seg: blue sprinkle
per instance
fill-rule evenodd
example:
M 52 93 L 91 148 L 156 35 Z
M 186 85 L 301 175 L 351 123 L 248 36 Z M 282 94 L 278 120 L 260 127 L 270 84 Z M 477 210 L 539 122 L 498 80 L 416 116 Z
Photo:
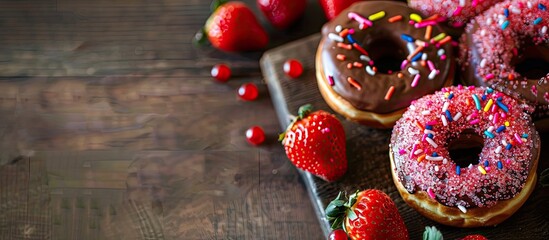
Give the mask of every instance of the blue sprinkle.
M 499 126 L 496 130 L 496 133 L 499 133 L 505 130 L 507 128 L 503 125 Z
M 546 6 L 541 3 L 539 3 L 538 6 L 538 8 L 542 10 L 546 10 Z
M 452 116 L 449 110 L 446 110 L 445 113 L 446 117 L 448 121 L 448 122 L 452 122 L 453 120 Z
M 497 164 L 498 169 L 502 169 L 503 167 L 503 165 L 501 161 L 498 161 Z
M 535 25 L 536 25 L 540 23 L 541 23 L 542 19 L 543 18 L 539 17 L 537 18 L 533 21 L 534 26 Z
M 529 135 L 525 133 L 523 133 L 522 136 L 522 138 L 528 138 Z
M 411 61 L 414 62 L 418 61 L 420 58 L 421 60 L 421 58 L 423 54 L 421 51 L 420 53 L 419 53 L 412 58 Z
M 410 35 L 405 34 L 401 34 L 401 39 L 402 39 L 408 42 L 414 42 L 413 36 L 412 38 Z
M 502 101 L 502 97 L 498 97 L 497 100 L 498 101 Z
M 510 150 L 512 146 L 509 142 L 506 147 L 506 150 Z
M 487 167 L 489 166 L 489 162 L 487 160 L 484 162 L 484 166 Z
M 432 139 L 434 137 L 433 134 L 429 133 L 427 136 L 427 137 Z
M 460 175 L 461 170 L 460 166 L 456 166 L 456 174 L 459 175 Z
M 451 92 L 448 97 L 448 99 L 452 99 L 454 96 L 453 92 L 452 94 Z
M 481 110 L 481 106 L 480 101 L 477 95 L 476 94 L 472 94 L 474 95 L 472 96 L 476 106 L 477 110 Z
M 433 129 L 432 125 L 427 125 L 426 124 L 425 129 L 432 130 Z
M 439 155 L 435 152 L 433 152 L 432 155 L 434 157 L 438 157 Z
M 509 11 L 506 7 L 504 10 L 504 14 L 506 18 L 507 17 L 509 16 Z
M 500 101 L 496 101 L 496 103 L 500 109 L 501 108 L 504 112 L 508 113 L 509 111 L 508 107 L 503 103 Z
M 481 97 L 482 101 L 485 101 L 487 97 L 488 96 L 484 95 Z
M 495 136 L 493 133 L 489 132 L 487 130 L 483 132 L 485 133 L 484 134 L 489 138 L 494 138 Z
M 356 43 L 355 39 L 353 38 L 351 34 L 348 34 L 347 37 L 348 41 L 352 44 Z
M 488 94 L 493 93 L 493 89 L 489 87 L 487 89 L 487 93 L 490 93 Z
M 501 25 L 501 29 L 504 30 L 508 27 L 509 23 L 509 21 L 506 21 Z

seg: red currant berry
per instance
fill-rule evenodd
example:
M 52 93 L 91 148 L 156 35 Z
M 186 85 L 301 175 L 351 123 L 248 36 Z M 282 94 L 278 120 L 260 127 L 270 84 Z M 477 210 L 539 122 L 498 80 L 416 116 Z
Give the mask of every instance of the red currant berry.
M 337 229 L 333 231 L 330 234 L 328 239 L 331 240 L 346 240 L 348 239 L 347 235 L 345 231 L 341 229 Z
M 221 82 L 227 82 L 231 75 L 231 71 L 229 67 L 227 65 L 223 64 L 218 64 L 214 66 L 211 71 L 211 76 L 213 77 L 217 80 Z
M 246 134 L 246 138 L 249 143 L 253 145 L 258 145 L 265 141 L 265 136 L 264 132 L 262 128 L 258 126 L 252 126 L 251 128 L 247 129 Z
M 258 96 L 258 89 L 256 85 L 252 83 L 246 83 L 242 85 L 241 85 L 239 89 L 238 90 L 238 96 L 242 99 L 247 101 L 251 101 L 256 99 Z
M 301 63 L 298 60 L 294 59 L 289 59 L 284 63 L 283 68 L 284 72 L 290 77 L 292 78 L 296 78 L 300 76 L 303 72 L 303 67 Z

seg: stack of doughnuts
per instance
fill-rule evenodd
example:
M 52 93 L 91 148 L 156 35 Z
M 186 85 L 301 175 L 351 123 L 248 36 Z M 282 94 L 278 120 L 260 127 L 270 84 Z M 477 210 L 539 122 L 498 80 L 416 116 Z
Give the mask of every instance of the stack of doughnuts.
M 492 226 L 500 223 L 512 215 L 526 200 L 535 187 L 540 140 L 533 121 L 549 117 L 549 0 L 454 0 L 410 0 L 411 8 L 402 3 L 369 1 L 354 4 L 322 28 L 323 36 L 316 55 L 316 71 L 319 90 L 330 107 L 347 119 L 372 127 L 393 128 L 389 153 L 394 182 L 403 199 L 412 207 L 425 216 L 443 224 L 460 227 Z M 451 156 L 456 149 L 468 149 L 470 145 L 477 146 L 480 150 L 477 158 L 464 162 Z M 447 20 L 461 26 L 466 23 L 464 35 L 453 40 L 439 24 Z M 454 76 L 455 61 L 452 52 L 455 48 L 459 50 L 458 62 L 462 70 Z M 452 86 L 455 77 L 467 86 Z

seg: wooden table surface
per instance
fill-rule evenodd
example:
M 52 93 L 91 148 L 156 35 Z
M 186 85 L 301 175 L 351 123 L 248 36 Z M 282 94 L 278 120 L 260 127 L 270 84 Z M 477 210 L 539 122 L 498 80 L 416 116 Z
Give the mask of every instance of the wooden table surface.
M 227 54 L 208 47 L 195 48 L 190 41 L 209 15 L 209 0 L 0 0 L 0 239 L 312 239 L 324 239 L 306 191 L 295 168 L 287 161 L 283 149 L 275 140 L 280 129 L 269 94 L 261 76 L 258 61 L 262 53 Z M 306 15 L 296 26 L 284 33 L 268 27 L 272 38 L 269 48 L 318 32 L 324 20 L 316 0 L 310 0 Z M 211 66 L 225 61 L 232 67 L 235 76 L 226 84 L 215 83 L 209 75 Z M 247 102 L 236 99 L 236 89 L 245 82 L 259 83 L 260 97 L 257 101 Z M 245 140 L 244 131 L 252 125 L 262 126 L 268 137 L 261 147 L 252 147 Z M 258 12 L 254 1 L 248 0 L 249 4 L 267 27 L 265 20 Z

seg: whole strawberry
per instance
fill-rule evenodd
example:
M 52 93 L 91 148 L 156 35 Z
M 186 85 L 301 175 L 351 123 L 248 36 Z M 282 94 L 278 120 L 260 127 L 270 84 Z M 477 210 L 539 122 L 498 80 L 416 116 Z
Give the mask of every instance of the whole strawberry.
M 489 239 L 481 235 L 477 234 L 474 235 L 469 235 L 461 239 L 462 240 L 487 240 Z
M 319 0 L 321 6 L 324 11 L 325 14 L 327 19 L 330 20 L 334 18 L 342 11 L 354 3 L 363 0 Z
M 248 51 L 259 50 L 267 46 L 268 40 L 268 36 L 249 7 L 242 2 L 237 1 L 227 2 L 224 0 L 218 0 L 214 3 L 215 9 L 206 22 L 204 29 L 205 34 L 212 45 L 217 48 L 224 51 Z M 200 39 L 200 36 L 195 37 Z M 196 39 L 200 42 L 202 40 Z
M 306 5 L 306 0 L 256 0 L 259 8 L 272 25 L 278 29 L 282 30 L 288 27 L 303 15 Z
M 337 118 L 331 114 L 321 110 L 311 112 L 313 107 L 309 104 L 302 106 L 299 110 L 299 115 L 294 122 L 289 125 L 285 133 L 281 134 L 279 140 L 281 140 L 287 155 L 291 162 L 297 167 L 313 174 L 327 181 L 332 181 L 336 180 L 345 174 L 347 167 L 345 133 L 343 127 Z
M 343 228 L 351 239 L 356 240 L 392 239 L 399 240 L 409 239 L 408 231 L 400 215 L 396 206 L 389 196 L 382 191 L 375 189 L 369 189 L 360 192 L 356 192 L 347 199 L 344 193 L 340 192 L 336 198 L 329 204 L 325 210 L 327 218 L 330 221 L 332 229 Z

